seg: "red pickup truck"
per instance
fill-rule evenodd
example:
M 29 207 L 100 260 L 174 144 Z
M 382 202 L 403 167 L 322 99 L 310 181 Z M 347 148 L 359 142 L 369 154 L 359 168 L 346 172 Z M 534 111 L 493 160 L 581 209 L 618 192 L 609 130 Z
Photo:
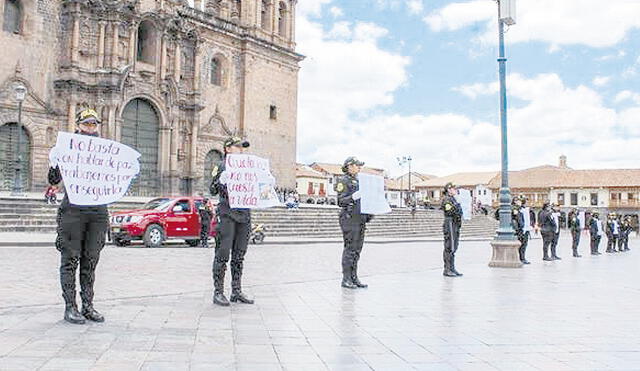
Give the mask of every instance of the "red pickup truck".
M 203 202 L 203 197 L 178 197 L 176 198 L 157 198 L 150 201 L 140 209 L 114 213 L 110 218 L 110 238 L 116 246 L 125 246 L 130 244 L 132 240 L 142 240 L 146 247 L 160 247 L 167 239 L 181 239 L 191 246 L 197 246 L 200 242 L 200 234 L 201 228 L 199 210 Z M 209 237 L 215 237 L 216 218 L 214 214 L 209 231 Z

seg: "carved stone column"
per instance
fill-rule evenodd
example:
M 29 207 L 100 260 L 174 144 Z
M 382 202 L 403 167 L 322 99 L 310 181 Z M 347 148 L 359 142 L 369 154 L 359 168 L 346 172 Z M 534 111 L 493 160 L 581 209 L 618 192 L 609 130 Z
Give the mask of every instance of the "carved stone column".
M 75 127 L 76 104 L 75 98 L 71 97 L 69 100 L 68 112 L 67 116 L 67 131 L 72 133 L 74 131 Z
M 174 80 L 175 80 L 178 85 L 180 81 L 181 67 L 181 55 L 180 40 L 176 40 L 175 54 L 174 57 Z
M 113 29 L 112 34 L 112 41 L 111 62 L 110 67 L 114 69 L 118 68 L 119 48 L 119 22 L 114 22 L 112 26 Z
M 79 55 L 79 35 L 80 31 L 79 30 L 80 27 L 79 14 L 76 7 L 76 11 L 73 14 L 73 25 L 71 43 L 71 61 L 72 65 L 76 65 L 78 63 Z
M 97 61 L 97 67 L 99 68 L 103 68 L 104 66 L 105 42 L 105 32 L 106 24 L 104 21 L 100 21 L 99 24 L 98 50 Z

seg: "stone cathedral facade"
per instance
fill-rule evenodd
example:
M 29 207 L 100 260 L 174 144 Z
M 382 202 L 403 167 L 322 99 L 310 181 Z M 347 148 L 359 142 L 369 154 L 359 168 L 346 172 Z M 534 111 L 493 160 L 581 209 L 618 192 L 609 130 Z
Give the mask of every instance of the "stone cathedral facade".
M 102 116 L 102 136 L 130 145 L 141 153 L 141 174 L 130 190 L 131 195 L 147 196 L 196 194 L 207 190 L 211 170 L 221 158 L 223 138 L 232 134 L 244 136 L 251 142 L 253 153 L 270 159 L 273 172 L 280 187 L 295 188 L 296 117 L 299 62 L 304 58 L 295 52 L 295 0 L 195 0 L 193 7 L 183 0 L 0 0 L 1 28 L 0 37 L 0 190 L 11 189 L 17 167 L 27 190 L 41 191 L 45 185 L 49 150 L 55 143 L 57 131 L 73 131 L 75 113 L 86 107 L 95 108 Z M 22 105 L 22 132 L 18 131 L 18 111 L 14 88 L 18 83 L 28 88 L 28 94 Z M 16 146 L 18 136 L 23 139 L 18 159 Z

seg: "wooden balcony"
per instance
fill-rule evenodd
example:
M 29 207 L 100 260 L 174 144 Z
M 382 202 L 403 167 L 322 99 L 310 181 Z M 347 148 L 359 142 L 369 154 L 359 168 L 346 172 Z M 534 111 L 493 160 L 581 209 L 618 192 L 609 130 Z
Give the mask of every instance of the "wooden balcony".
M 609 208 L 640 208 L 640 201 L 636 199 L 631 199 L 633 200 L 610 200 L 609 203 Z

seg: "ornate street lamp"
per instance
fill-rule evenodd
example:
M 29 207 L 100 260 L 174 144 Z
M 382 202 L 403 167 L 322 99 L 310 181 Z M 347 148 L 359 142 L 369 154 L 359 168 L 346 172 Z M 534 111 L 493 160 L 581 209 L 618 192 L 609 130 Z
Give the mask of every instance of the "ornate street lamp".
M 14 87 L 15 98 L 18 103 L 18 115 L 17 140 L 16 153 L 15 170 L 14 185 L 13 190 L 11 194 L 13 196 L 21 196 L 23 189 L 21 173 L 21 165 L 22 160 L 21 149 L 22 127 L 22 122 L 21 118 L 22 112 L 22 104 L 26 97 L 27 93 L 27 89 L 23 84 L 19 84 Z
M 511 195 L 508 183 L 508 158 L 507 135 L 507 108 L 506 85 L 506 62 L 504 40 L 504 25 L 515 25 L 515 0 L 497 0 L 499 9 L 498 16 L 499 32 L 499 55 L 498 59 L 499 67 L 500 91 L 500 117 L 501 139 L 501 187 L 499 193 L 499 225 L 494 239 L 491 243 L 493 250 L 493 256 L 488 266 L 495 267 L 501 267 L 518 268 L 522 267 L 518 251 L 520 244 L 515 235 L 511 223 Z

